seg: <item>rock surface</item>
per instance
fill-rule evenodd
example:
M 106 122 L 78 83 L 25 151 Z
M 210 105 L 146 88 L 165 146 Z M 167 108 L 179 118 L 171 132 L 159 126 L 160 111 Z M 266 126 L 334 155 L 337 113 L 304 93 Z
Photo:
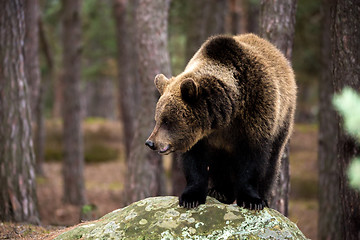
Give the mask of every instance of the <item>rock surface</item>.
M 213 198 L 208 197 L 207 203 L 194 209 L 188 210 L 178 206 L 178 197 L 158 197 L 148 198 L 134 203 L 124 208 L 116 210 L 95 221 L 83 223 L 57 236 L 55 239 L 59 240 L 76 239 L 135 239 L 139 240 L 148 239 L 230 239 L 307 239 L 297 227 L 294 223 L 273 209 L 266 208 L 260 211 L 252 211 L 233 205 L 222 204 Z

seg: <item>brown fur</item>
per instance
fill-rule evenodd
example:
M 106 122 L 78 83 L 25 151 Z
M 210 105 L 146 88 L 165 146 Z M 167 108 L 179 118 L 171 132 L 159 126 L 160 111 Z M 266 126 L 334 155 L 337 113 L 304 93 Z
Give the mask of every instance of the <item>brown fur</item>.
M 261 155 L 264 159 L 261 167 L 264 175 L 269 175 L 269 181 L 272 182 L 278 171 L 280 157 L 292 131 L 296 101 L 296 85 L 293 71 L 289 63 L 280 51 L 267 41 L 252 34 L 246 34 L 233 37 L 227 36 L 215 36 L 206 41 L 189 62 L 183 73 L 169 79 L 162 75 L 156 76 L 155 83 L 161 95 L 156 108 L 155 115 L 156 126 L 148 140 L 154 143 L 154 149 L 166 154 L 175 151 L 186 152 L 193 148 L 198 142 L 206 140 L 206 146 L 226 152 L 222 157 L 229 154 L 230 158 L 235 158 L 234 154 L 245 145 L 250 146 L 250 155 L 252 150 L 265 151 Z M 276 157 L 269 157 L 272 153 L 276 151 Z M 269 187 L 264 190 L 266 196 Z M 273 169 L 268 173 L 267 167 Z M 244 143 L 240 147 L 237 143 Z
M 158 104 L 162 106 L 162 102 L 166 102 L 169 109 L 177 109 L 179 105 L 184 107 L 184 110 L 189 107 L 181 100 L 181 91 L 180 87 L 182 82 L 187 79 L 192 79 L 199 85 L 203 80 L 203 76 L 215 76 L 222 81 L 229 90 L 234 106 L 234 112 L 227 112 L 229 118 L 221 124 L 228 127 L 230 123 L 230 116 L 240 116 L 245 120 L 247 129 L 249 135 L 253 136 L 253 140 L 259 142 L 264 136 L 269 137 L 274 136 L 283 125 L 286 118 L 286 114 L 290 113 L 289 126 L 290 134 L 292 131 L 296 100 L 296 88 L 293 71 L 288 62 L 281 52 L 266 40 L 260 38 L 253 34 L 247 34 L 234 37 L 244 51 L 255 63 L 254 68 L 263 72 L 268 77 L 260 79 L 251 79 L 259 76 L 249 74 L 248 79 L 249 82 L 258 82 L 256 86 L 261 94 L 263 106 L 259 111 L 260 116 L 253 117 L 246 112 L 249 106 L 256 104 L 257 99 L 251 99 L 254 97 L 247 93 L 243 86 L 237 87 L 233 77 L 236 71 L 233 67 L 220 65 L 212 59 L 209 59 L 204 53 L 203 47 L 198 51 L 181 74 L 168 80 L 165 76 L 161 74 L 156 77 L 155 83 L 159 91 L 162 95 Z M 204 134 L 208 135 L 211 131 L 210 123 L 203 124 L 204 119 L 209 119 L 205 112 L 199 112 L 198 120 L 204 128 L 202 130 L 200 134 Z M 229 105 L 222 97 L 211 99 L 214 105 L 224 106 Z M 176 120 L 177 114 L 169 114 L 169 119 Z M 156 111 L 157 116 L 164 111 L 159 107 Z M 192 147 L 195 141 L 184 149 L 178 149 L 183 151 Z M 219 87 L 212 84 L 208 84 L 203 87 Z M 214 38 L 211 38 L 203 44 L 205 45 Z M 221 116 L 216 116 L 217 119 L 221 119 Z M 156 122 L 161 119 L 155 118 Z M 189 119 L 190 122 L 196 119 Z

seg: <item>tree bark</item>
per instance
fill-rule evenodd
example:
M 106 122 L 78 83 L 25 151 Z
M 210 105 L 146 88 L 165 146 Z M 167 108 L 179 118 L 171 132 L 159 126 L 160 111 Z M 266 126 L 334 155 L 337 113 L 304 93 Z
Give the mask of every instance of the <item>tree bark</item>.
M 64 153 L 65 153 L 63 166 L 64 188 L 64 193 L 63 198 L 64 202 L 77 205 L 81 205 L 86 202 L 84 184 L 83 170 L 84 166 L 83 140 L 82 123 L 82 116 L 81 112 L 82 108 L 81 99 L 82 96 L 80 87 L 81 81 L 81 20 L 80 16 L 81 4 L 81 0 L 63 0 L 63 18 L 62 22 L 63 30 L 62 36 L 63 50 L 63 73 L 62 77 L 63 89 L 63 97 L 64 101 L 63 108 Z
M 241 0 L 242 2 L 242 6 L 244 7 L 245 17 L 245 32 L 259 34 L 259 25 L 260 5 L 260 1 L 246 0 Z
M 205 40 L 209 37 L 213 35 L 220 34 L 225 32 L 225 24 L 226 16 L 228 8 L 227 0 L 198 0 L 194 1 L 187 1 L 187 18 L 186 29 L 187 41 L 186 45 L 185 54 L 186 61 L 189 61 Z
M 295 29 L 295 20 L 296 14 L 297 0 L 293 0 L 289 1 L 285 0 L 262 0 L 261 4 L 260 21 L 260 34 L 263 38 L 267 39 L 274 44 L 277 48 L 281 50 L 290 62 L 291 61 L 293 44 L 294 35 Z
M 36 160 L 36 172 L 38 176 L 45 176 L 45 173 L 43 169 L 43 163 L 45 160 L 45 142 L 46 134 L 44 114 L 44 103 L 45 93 L 48 87 L 48 83 L 51 81 L 53 74 L 53 56 L 50 50 L 48 42 L 46 38 L 45 33 L 43 22 L 39 16 L 38 26 L 39 32 L 39 48 L 40 48 L 39 52 L 43 52 L 44 56 L 46 60 L 47 67 L 47 71 L 43 74 L 43 78 L 41 79 L 40 86 L 39 90 L 38 103 L 36 107 L 36 119 L 36 123 L 35 144 L 34 144 Z
M 85 109 L 86 117 L 97 117 L 106 119 L 110 120 L 114 120 L 116 117 L 116 110 L 115 112 L 116 106 L 116 93 L 114 89 L 115 84 L 112 78 L 107 76 L 99 76 L 95 79 L 92 79 L 86 82 L 85 90 L 84 94 L 85 100 Z
M 282 51 L 289 61 L 291 61 L 294 34 L 295 30 L 295 19 L 297 0 L 262 0 L 260 14 L 260 35 L 274 44 L 279 49 Z M 275 185 L 271 195 L 270 206 L 271 207 L 277 210 L 286 216 L 288 215 L 288 204 L 290 183 L 289 160 L 289 143 L 285 148 L 284 153 L 281 159 L 281 164 L 280 175 Z
M 330 49 L 331 49 L 330 18 L 330 8 L 327 0 L 323 0 L 322 3 L 323 24 L 322 41 L 322 75 L 319 82 L 319 140 L 318 160 L 319 182 L 319 207 L 318 230 L 319 239 L 341 239 L 340 222 L 340 207 L 339 209 L 340 201 L 339 197 L 340 193 L 337 166 L 337 151 L 336 142 L 337 128 L 331 119 L 336 119 L 336 113 L 332 105 L 332 98 L 334 91 L 334 87 L 331 81 L 331 71 L 332 61 Z M 332 141 L 331 139 L 335 137 Z
M 29 90 L 24 70 L 24 42 L 25 38 L 24 1 L 18 0 L 8 0 L 4 1 L 0 1 L 0 187 L 0 220 L 22 222 L 39 223 L 39 217 L 37 205 L 35 171 L 34 167 L 35 161 L 32 138 L 30 109 L 29 98 Z
M 25 49 L 24 55 L 25 61 L 25 69 L 26 75 L 29 85 L 29 96 L 31 111 L 32 118 L 35 124 L 34 138 L 34 142 L 36 161 L 36 173 L 40 175 L 44 174 L 42 165 L 43 163 L 43 151 L 42 149 L 44 129 L 43 128 L 43 123 L 41 107 L 42 106 L 41 89 L 41 78 L 39 62 L 39 7 L 38 0 L 26 0 L 25 3 L 25 25 L 26 30 L 25 37 L 25 43 L 24 41 Z
M 156 91 L 153 80 L 157 73 L 163 73 L 169 77 L 170 71 L 170 63 L 167 49 L 168 9 L 169 11 L 170 0 L 139 0 L 135 15 L 136 17 L 136 44 L 139 63 L 138 64 L 139 79 L 138 90 L 140 91 L 139 104 L 139 110 L 136 114 L 135 127 L 135 132 L 129 157 L 126 189 L 127 203 L 133 202 L 146 197 L 166 194 L 165 193 L 164 173 L 162 165 L 161 156 L 145 147 L 144 142 L 150 134 L 154 126 L 154 113 L 156 102 Z
M 114 16 L 116 24 L 116 31 L 118 54 L 118 65 L 119 107 L 120 119 L 122 120 L 123 126 L 125 154 L 125 158 L 128 159 L 130 154 L 131 145 L 134 135 L 134 119 L 138 104 L 138 95 L 136 89 L 137 89 L 138 77 L 135 68 L 137 60 L 135 49 L 132 45 L 134 41 L 134 27 L 128 27 L 135 25 L 134 14 L 134 1 L 122 0 L 113 0 L 114 12 Z
M 234 35 L 241 34 L 246 32 L 246 29 L 247 21 L 244 9 L 244 1 L 242 0 L 228 0 L 228 12 L 226 22 L 226 32 L 230 33 Z
M 320 108 L 319 159 L 319 239 L 345 239 L 354 240 L 360 238 L 360 193 L 351 188 L 348 181 L 346 172 L 349 164 L 353 157 L 360 153 L 360 148 L 357 142 L 346 134 L 342 126 L 342 121 L 340 117 L 334 110 L 331 103 L 332 97 L 334 93 L 339 93 L 345 85 L 351 87 L 358 91 L 360 90 L 360 42 L 359 38 L 360 24 L 360 2 L 355 0 L 344 1 L 334 0 L 323 4 L 324 17 L 323 58 L 325 65 L 321 82 L 320 83 Z
M 29 87 L 29 96 L 30 104 L 32 112 L 33 119 L 35 119 L 34 115 L 35 115 L 38 102 L 39 91 L 41 78 L 40 73 L 38 53 L 39 51 L 39 36 L 38 25 L 39 15 L 38 0 L 26 0 L 25 3 L 25 43 L 24 41 L 25 50 L 24 54 L 25 58 L 25 70 L 28 83 Z

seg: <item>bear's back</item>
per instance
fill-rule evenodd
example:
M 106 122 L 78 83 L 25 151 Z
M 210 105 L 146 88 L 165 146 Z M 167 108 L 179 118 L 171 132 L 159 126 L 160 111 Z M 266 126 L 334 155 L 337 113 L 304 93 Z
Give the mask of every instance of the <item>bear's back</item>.
M 266 40 L 259 37 L 253 34 L 244 34 L 242 35 L 234 36 L 234 39 L 241 45 L 245 48 L 249 49 L 255 55 L 262 58 L 270 68 L 268 72 L 269 74 L 274 75 L 273 78 L 281 82 L 280 85 L 283 86 L 289 86 L 289 88 L 294 88 L 296 91 L 296 87 L 294 75 L 292 68 L 289 62 L 279 49 L 278 49 L 272 44 Z
M 271 79 L 277 82 L 279 88 L 281 101 L 280 99 L 279 114 L 280 114 L 279 119 L 284 119 L 286 114 L 288 114 L 288 109 L 294 114 L 296 102 L 295 103 L 297 89 L 293 70 L 289 62 L 283 54 L 272 44 L 266 40 L 259 37 L 253 34 L 244 34 L 233 37 L 237 42 L 245 48 L 249 48 L 251 52 L 253 52 L 257 55 L 264 59 L 268 67 L 266 72 L 271 75 Z
M 289 63 L 282 53 L 272 44 L 268 41 L 262 38 L 261 38 L 254 34 L 250 33 L 251 34 L 245 34 L 234 36 L 234 39 L 240 44 L 246 44 L 248 48 L 249 47 L 258 52 L 258 54 L 262 55 L 267 61 L 276 62 L 284 65 L 283 68 L 288 68 Z
M 253 34 L 243 34 L 237 36 L 221 35 L 210 37 L 189 62 L 183 74 L 187 76 L 190 72 L 193 76 L 202 76 L 206 74 L 215 76 L 220 79 L 231 89 L 237 92 L 239 78 L 248 80 L 241 83 L 245 83 L 258 82 L 254 85 L 265 87 L 262 89 L 258 87 L 257 91 L 266 91 L 265 86 L 273 92 L 264 95 L 264 102 L 278 102 L 274 105 L 273 114 L 273 118 L 279 127 L 283 125 L 287 115 L 289 115 L 293 118 L 296 102 L 296 85 L 293 71 L 290 64 L 283 54 L 273 45 L 269 42 Z

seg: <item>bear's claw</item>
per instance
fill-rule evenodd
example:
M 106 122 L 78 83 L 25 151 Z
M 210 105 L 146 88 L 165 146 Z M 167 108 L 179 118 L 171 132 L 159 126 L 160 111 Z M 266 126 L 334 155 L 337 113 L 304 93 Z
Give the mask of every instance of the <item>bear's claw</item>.
M 188 209 L 197 207 L 201 204 L 204 204 L 206 200 L 206 195 L 204 194 L 200 194 L 195 191 L 192 190 L 195 190 L 190 188 L 185 191 L 184 192 L 179 199 L 179 205 Z
M 179 205 L 181 206 L 188 209 L 195 208 L 199 206 L 200 205 L 198 201 L 194 202 L 183 202 Z
M 180 197 L 179 204 L 179 205 L 185 208 L 189 209 L 198 207 L 200 204 L 200 202 L 198 201 L 186 201 L 181 198 Z
M 238 202 L 237 205 L 241 207 L 246 208 L 250 210 L 256 210 L 254 211 L 263 210 L 265 206 L 266 208 L 267 206 L 267 202 L 261 199 L 253 199 L 253 201 L 246 201 Z
M 215 198 L 219 201 L 223 203 L 230 204 L 234 202 L 235 198 L 230 194 L 226 195 L 228 194 L 221 192 L 214 188 L 212 188 L 208 190 L 208 194 L 207 195 Z
M 208 192 L 208 196 L 216 198 L 218 201 L 223 202 L 227 202 L 227 199 L 225 195 L 217 191 L 216 189 L 212 188 L 213 189 L 209 189 Z

